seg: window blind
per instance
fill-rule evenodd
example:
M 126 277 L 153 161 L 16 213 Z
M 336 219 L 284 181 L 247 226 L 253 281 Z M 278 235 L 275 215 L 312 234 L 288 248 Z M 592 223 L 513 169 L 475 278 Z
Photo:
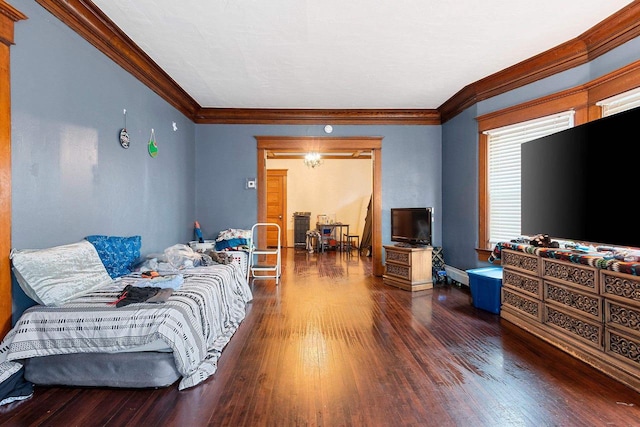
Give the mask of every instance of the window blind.
M 525 142 L 573 127 L 574 123 L 574 111 L 567 111 L 483 132 L 488 136 L 488 190 L 489 212 L 489 240 L 492 246 L 499 241 L 506 241 L 521 236 L 520 221 L 520 211 L 521 207 L 520 194 L 521 187 L 520 178 L 521 173 L 520 164 L 520 145 Z
M 610 116 L 614 114 L 640 106 L 640 88 L 634 89 L 603 100 L 596 103 L 596 105 L 601 107 L 602 117 Z

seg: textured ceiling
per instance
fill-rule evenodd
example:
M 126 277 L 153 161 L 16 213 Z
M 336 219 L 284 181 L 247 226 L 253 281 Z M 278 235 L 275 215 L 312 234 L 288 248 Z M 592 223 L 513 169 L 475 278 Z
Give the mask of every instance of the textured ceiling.
M 209 0 L 92 0 L 102 11 L 203 107 L 236 108 L 353 109 L 436 109 L 467 85 L 574 38 L 632 2 L 628 0 L 542 0 L 530 1 L 498 0 L 463 0 L 447 1 L 425 0 L 322 0 Z

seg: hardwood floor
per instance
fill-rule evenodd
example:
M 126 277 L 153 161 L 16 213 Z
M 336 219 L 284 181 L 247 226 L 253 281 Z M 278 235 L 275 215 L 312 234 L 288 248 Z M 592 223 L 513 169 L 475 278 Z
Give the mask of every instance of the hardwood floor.
M 126 390 L 37 387 L 32 399 L 0 407 L 0 426 L 118 426 L 122 425 L 211 426 L 640 426 L 640 394 L 490 313 L 472 307 L 468 289 L 444 284 L 431 290 L 412 293 L 382 284 L 381 278 L 371 276 L 370 259 L 331 252 L 317 255 L 291 249 L 284 251 L 282 279 L 278 287 L 271 278 L 253 282 L 254 300 L 249 306 L 247 317 L 221 356 L 217 373 L 203 384 L 180 392 L 175 385 L 159 390 Z

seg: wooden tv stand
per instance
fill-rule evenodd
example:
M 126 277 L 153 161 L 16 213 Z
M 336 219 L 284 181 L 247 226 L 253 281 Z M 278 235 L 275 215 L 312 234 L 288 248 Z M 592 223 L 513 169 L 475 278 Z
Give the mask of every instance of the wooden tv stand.
M 429 246 L 419 247 L 383 246 L 385 250 L 385 272 L 383 276 L 383 283 L 410 291 L 419 291 L 433 288 L 432 273 L 432 252 L 433 248 Z

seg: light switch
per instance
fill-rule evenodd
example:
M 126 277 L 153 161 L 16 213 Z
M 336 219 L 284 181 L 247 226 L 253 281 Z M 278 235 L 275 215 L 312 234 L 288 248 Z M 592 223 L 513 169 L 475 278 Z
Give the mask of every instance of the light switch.
M 247 178 L 246 183 L 246 189 L 255 189 L 256 187 L 256 182 L 255 178 Z

